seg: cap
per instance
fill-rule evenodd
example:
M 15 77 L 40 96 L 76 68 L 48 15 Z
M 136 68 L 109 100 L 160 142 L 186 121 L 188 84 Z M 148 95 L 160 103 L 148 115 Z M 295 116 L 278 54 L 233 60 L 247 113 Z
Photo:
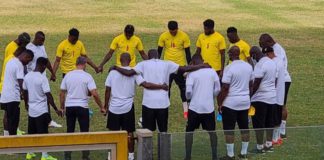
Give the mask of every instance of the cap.
M 265 54 L 271 52 L 273 52 L 274 51 L 272 47 L 264 47 L 266 48 L 262 48 L 262 52 Z

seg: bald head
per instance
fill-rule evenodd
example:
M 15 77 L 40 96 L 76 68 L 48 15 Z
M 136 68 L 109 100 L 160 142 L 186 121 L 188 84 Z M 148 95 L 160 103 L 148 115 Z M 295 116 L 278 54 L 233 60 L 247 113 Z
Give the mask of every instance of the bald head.
M 232 46 L 229 50 L 228 52 L 230 60 L 232 61 L 236 60 L 240 60 L 239 59 L 240 50 L 238 46 Z
M 148 51 L 148 55 L 149 59 L 158 59 L 158 51 L 155 49 L 151 49 Z
M 268 34 L 266 33 L 263 34 L 262 33 L 259 39 L 259 44 L 261 48 L 270 47 L 272 47 L 275 43 L 274 39 Z
M 257 61 L 259 61 L 264 55 L 258 46 L 254 46 L 250 49 L 250 53 L 251 57 Z
M 131 59 L 130 54 L 128 53 L 122 53 L 120 57 L 120 61 L 122 66 L 129 66 Z

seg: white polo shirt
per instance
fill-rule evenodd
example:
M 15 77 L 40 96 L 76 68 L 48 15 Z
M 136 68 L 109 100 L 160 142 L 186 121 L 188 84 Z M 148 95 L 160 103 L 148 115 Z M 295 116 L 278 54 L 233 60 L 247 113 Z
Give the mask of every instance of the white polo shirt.
M 3 86 L 0 101 L 2 103 L 16 102 L 20 102 L 21 100 L 20 89 L 19 85 L 18 80 L 19 79 L 23 80 L 24 76 L 24 67 L 20 60 L 18 58 L 14 57 L 6 63 L 6 67 L 4 75 Z
M 135 96 L 135 88 L 136 84 L 139 85 L 144 82 L 144 80 L 141 75 L 135 75 L 130 77 L 122 75 L 118 71 L 112 70 L 107 77 L 105 84 L 105 86 L 110 87 L 111 89 L 111 94 L 109 107 L 109 111 L 115 114 L 123 114 L 128 112 L 132 109 L 134 94 Z M 122 67 L 122 68 L 130 70 L 132 68 L 130 67 Z
M 65 102 L 65 107 L 79 107 L 88 108 L 88 98 L 89 100 L 88 93 L 90 91 L 96 89 L 96 85 L 94 80 L 92 76 L 88 73 L 82 70 L 77 69 L 72 71 L 68 72 L 62 81 L 61 86 L 61 90 L 66 90 L 67 94 Z
M 280 44 L 276 43 L 272 46 L 274 51 L 274 52 L 277 57 L 281 59 L 284 66 L 285 72 L 284 70 L 285 76 L 285 82 L 291 82 L 291 78 L 288 71 L 288 61 L 285 50 L 284 49 Z
M 47 99 L 46 94 L 50 92 L 50 88 L 49 83 L 46 77 L 42 74 L 39 72 L 30 71 L 24 78 L 23 87 L 23 89 L 28 91 L 28 103 L 29 107 L 28 114 L 31 117 L 38 117 L 45 113 L 49 112 L 48 111 Z
M 189 107 L 189 109 L 197 113 L 201 114 L 208 113 L 212 113 L 215 109 L 214 99 L 220 91 L 220 83 L 219 78 L 217 74 L 214 69 L 210 68 L 204 68 L 206 69 L 202 69 L 189 73 L 187 76 L 186 82 L 186 86 L 187 92 L 188 92 L 192 91 L 192 95 L 191 100 Z
M 277 102 L 276 104 L 280 105 L 284 105 L 285 89 L 285 69 L 283 64 L 280 58 L 279 57 L 275 57 L 272 59 L 276 64 L 277 70 L 277 74 L 276 78 L 277 78 L 276 86 Z
M 134 70 L 139 74 L 141 74 L 145 81 L 148 82 L 161 85 L 165 83 L 166 84 L 170 83 L 169 82 L 169 78 L 170 74 L 175 73 L 179 70 L 179 65 L 173 62 L 156 59 L 149 59 L 151 60 L 146 60 L 139 63 L 134 67 Z M 144 87 L 143 100 L 142 104 L 149 108 L 156 109 L 162 109 L 167 108 L 170 104 L 168 95 L 168 91 L 162 90 L 153 90 L 145 89 Z
M 277 71 L 275 62 L 269 58 L 267 57 L 262 57 L 256 65 L 253 72 L 254 78 L 262 78 L 260 85 L 258 89 L 252 97 L 250 102 L 263 102 L 269 104 L 276 104 L 277 101 L 276 96 L 276 89 L 275 85 L 276 75 Z
M 225 99 L 222 105 L 234 110 L 245 110 L 249 109 L 250 105 L 250 93 L 249 84 L 253 79 L 253 78 L 252 74 L 253 70 L 251 65 L 241 60 L 236 60 L 232 62 L 232 63 L 225 67 L 224 73 L 222 79 L 222 83 L 228 84 L 230 85 L 229 90 L 228 96 Z
M 47 53 L 46 53 L 44 45 L 40 46 L 38 46 L 34 45 L 32 42 L 30 43 L 25 47 L 28 49 L 32 51 L 33 51 L 34 55 L 34 57 L 32 61 L 27 65 L 27 71 L 30 72 L 34 70 L 35 70 L 37 59 L 41 57 L 48 58 Z M 45 75 L 46 75 L 46 72 L 42 73 Z

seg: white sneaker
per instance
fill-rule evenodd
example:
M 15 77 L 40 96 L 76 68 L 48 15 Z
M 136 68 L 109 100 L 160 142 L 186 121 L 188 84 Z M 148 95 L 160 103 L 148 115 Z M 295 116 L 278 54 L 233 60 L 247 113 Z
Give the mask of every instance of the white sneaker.
M 128 160 L 134 160 L 135 158 L 134 157 L 134 153 L 128 153 Z
M 61 125 L 56 122 L 52 120 L 49 124 L 49 127 L 57 128 L 61 128 L 63 126 Z
M 143 127 L 142 122 L 142 117 L 140 117 L 137 123 L 138 123 L 138 125 L 141 129 Z

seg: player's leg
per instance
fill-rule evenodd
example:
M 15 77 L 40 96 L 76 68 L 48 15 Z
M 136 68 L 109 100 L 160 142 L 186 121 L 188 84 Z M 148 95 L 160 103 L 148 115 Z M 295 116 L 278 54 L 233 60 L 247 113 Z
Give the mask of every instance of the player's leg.
M 274 110 L 274 126 L 275 126 L 274 128 L 272 141 L 274 145 L 280 145 L 282 142 L 280 136 L 280 127 L 282 116 L 282 106 L 280 105 L 275 105 Z
M 134 141 L 134 137 L 133 133 L 135 130 L 135 118 L 134 105 L 133 103 L 132 109 L 128 112 L 124 114 L 121 115 L 121 126 L 122 130 L 126 130 L 128 133 L 128 149 L 129 153 L 128 156 L 128 160 L 134 160 L 134 145 L 135 145 Z
M 285 92 L 284 105 L 282 111 L 282 121 L 280 127 L 280 132 L 281 138 L 284 138 L 285 140 L 286 136 L 286 123 L 288 115 L 288 110 L 286 105 L 288 96 L 289 90 L 291 83 L 292 82 L 286 82 L 285 85 Z
M 181 101 L 182 99 L 183 108 L 184 118 L 187 118 L 188 116 L 188 104 L 185 93 L 186 87 L 186 83 L 185 79 L 183 75 L 183 73 L 179 73 L 175 74 L 175 75 L 174 79 L 176 83 L 177 84 L 180 91 Z
M 241 141 L 242 139 L 241 150 L 239 157 L 238 155 L 239 159 L 247 159 L 247 153 L 250 137 L 249 130 L 248 110 L 241 110 L 243 111 L 238 111 L 237 120 L 238 125 L 240 130 L 241 130 Z
M 234 152 L 234 133 L 235 125 L 237 118 L 237 111 L 235 111 L 231 109 L 224 106 L 222 108 L 222 116 L 223 130 L 224 130 L 226 146 L 227 150 L 227 154 L 226 158 L 229 159 L 235 159 Z M 225 157 L 224 158 L 225 160 Z
M 19 104 L 21 103 L 17 102 L 9 102 L 11 103 L 7 103 L 7 119 L 8 129 L 9 135 L 17 135 L 17 130 L 19 125 L 20 115 L 20 111 Z
M 4 130 L 3 133 L 4 131 L 3 135 L 5 136 L 9 136 L 8 128 L 7 121 L 7 117 L 6 104 L 1 104 L 1 110 L 5 111 L 4 112 L 3 119 L 3 128 Z
M 48 125 L 50 121 L 50 117 L 49 113 L 45 113 L 40 116 L 35 118 L 35 122 L 37 133 L 38 134 L 46 134 L 50 133 L 48 131 Z M 42 155 L 41 160 L 56 160 L 58 159 L 50 155 L 46 152 L 42 152 Z
M 168 108 L 164 108 L 166 109 L 158 109 L 154 110 L 157 112 L 155 112 L 156 120 L 158 126 L 159 132 L 167 132 L 168 128 Z
M 66 119 L 67 133 L 73 133 L 75 131 L 76 115 L 76 110 L 74 110 L 78 107 L 68 107 L 64 108 L 66 109 Z M 64 156 L 65 160 L 71 160 L 71 153 L 73 152 L 69 151 L 65 151 L 64 154 Z
M 169 90 L 168 95 L 170 99 L 171 97 L 170 98 L 171 95 L 171 90 L 173 79 L 174 81 L 175 74 L 173 73 L 174 74 L 170 74 L 169 79 Z
M 78 107 L 77 108 L 77 118 L 79 123 L 80 131 L 81 132 L 89 132 L 90 120 L 89 114 L 89 110 L 88 108 Z M 82 151 L 82 160 L 89 160 L 90 151 Z
M 275 105 L 273 104 L 265 104 L 267 105 L 266 108 L 267 112 L 266 110 L 266 117 L 265 115 L 266 120 L 265 124 L 265 128 L 267 128 L 266 131 L 266 137 L 265 150 L 268 152 L 273 152 L 274 150 L 272 144 L 273 133 L 274 123 L 274 113 Z
M 156 119 L 154 113 L 154 109 L 151 109 L 147 107 L 144 104 L 142 107 L 142 118 L 143 128 L 149 129 L 151 131 L 155 131 L 156 129 Z
M 216 123 L 215 112 L 213 111 L 212 113 L 206 114 L 201 114 L 199 115 L 201 120 L 202 128 L 208 132 L 210 138 L 210 142 L 212 155 L 212 160 L 216 160 L 218 159 L 217 150 L 217 135 L 215 131 L 216 129 Z
M 264 140 L 264 129 L 261 128 L 265 128 L 265 124 L 266 108 L 265 104 L 261 102 L 253 102 L 252 105 L 255 109 L 255 114 L 252 118 L 253 127 L 255 130 L 257 145 L 257 152 L 260 153 L 264 153 L 264 144 L 263 146 Z
M 193 133 L 196 128 L 199 128 L 200 122 L 200 121 L 199 117 L 197 113 L 191 110 L 188 111 L 188 116 L 186 128 L 185 143 L 185 160 L 191 160 L 191 155 L 193 140 Z
M 28 116 L 28 134 L 37 134 L 37 127 L 35 118 Z M 36 158 L 36 154 L 35 154 L 31 152 L 30 152 L 26 154 L 26 160 L 30 160 L 34 158 L 35 156 Z

